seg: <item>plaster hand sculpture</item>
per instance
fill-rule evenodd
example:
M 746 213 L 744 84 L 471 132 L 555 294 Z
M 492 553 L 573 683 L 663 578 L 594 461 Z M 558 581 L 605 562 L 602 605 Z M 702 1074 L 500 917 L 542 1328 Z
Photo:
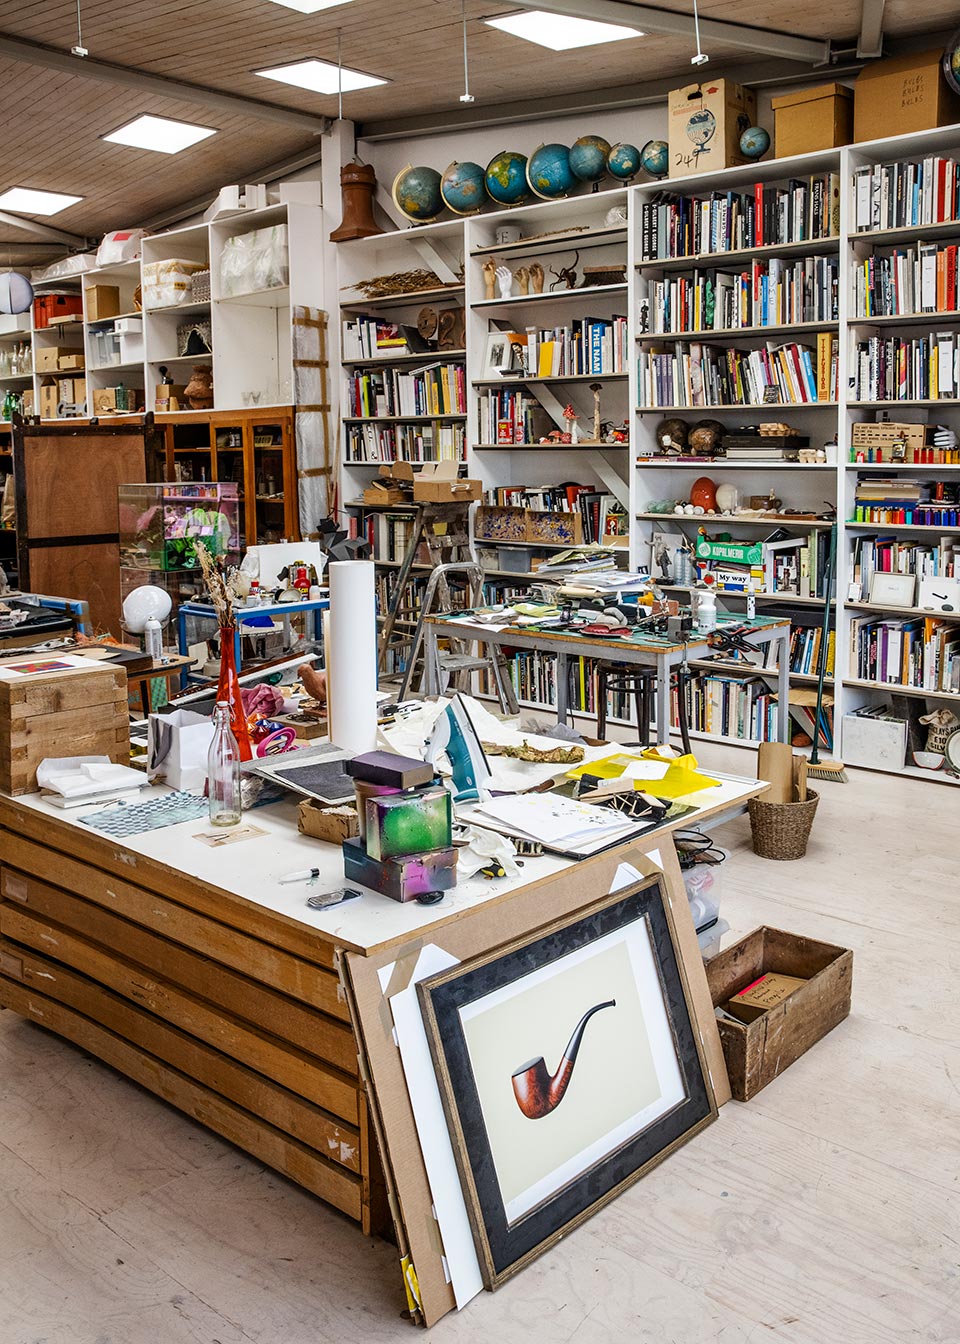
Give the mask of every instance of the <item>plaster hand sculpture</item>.
M 545 275 L 543 266 L 538 262 L 534 262 L 528 267 L 533 292 L 540 295 L 543 291 Z
M 495 272 L 496 280 L 499 290 L 499 298 L 504 299 L 511 297 L 513 280 L 513 275 L 509 268 L 504 265 L 497 267 Z
M 530 290 L 530 272 L 527 267 L 522 266 L 515 272 L 515 278 L 518 285 L 520 294 L 525 296 L 529 294 Z
M 602 384 L 598 383 L 588 385 L 594 396 L 594 419 L 593 442 L 601 442 L 601 414 L 600 397 L 602 389 Z
M 485 287 L 485 298 L 492 299 L 496 297 L 496 282 L 497 268 L 496 261 L 492 258 L 487 258 L 483 263 L 482 268 Z

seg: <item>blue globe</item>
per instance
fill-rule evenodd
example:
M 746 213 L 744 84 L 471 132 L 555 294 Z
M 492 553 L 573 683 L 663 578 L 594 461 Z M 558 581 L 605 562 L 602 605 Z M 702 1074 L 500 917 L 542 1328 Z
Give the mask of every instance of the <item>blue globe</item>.
M 570 166 L 575 176 L 580 180 L 586 182 L 595 182 L 604 176 L 607 168 L 607 162 L 611 149 L 610 143 L 601 137 L 593 135 L 585 135 L 576 140 L 570 151 Z
M 542 144 L 529 158 L 526 168 L 526 180 L 533 193 L 544 199 L 554 199 L 569 195 L 576 187 L 577 180 L 571 169 L 569 148 L 559 143 Z
M 471 161 L 455 162 L 449 165 L 441 176 L 440 191 L 443 202 L 456 215 L 467 215 L 475 213 L 481 209 L 486 196 L 486 190 L 483 166 Z
M 770 147 L 771 142 L 769 133 L 763 128 L 759 126 L 750 126 L 742 133 L 739 143 L 741 152 L 745 157 L 751 160 L 759 159 Z
M 642 165 L 641 152 L 637 147 L 626 143 L 620 143 L 611 148 L 607 160 L 607 171 L 618 180 L 629 180 L 638 173 Z
M 431 222 L 442 212 L 444 203 L 441 193 L 441 174 L 432 168 L 407 166 L 399 172 L 394 180 L 392 194 L 395 203 L 406 217 L 417 223 Z
M 529 192 L 526 176 L 527 157 L 518 152 L 505 150 L 498 153 L 488 164 L 485 171 L 485 183 L 488 194 L 495 201 L 503 205 L 516 205 L 527 199 Z
M 652 176 L 659 178 L 665 177 L 669 169 L 669 151 L 668 144 L 661 140 L 649 140 L 643 147 L 641 151 L 641 164 L 644 170 Z
M 947 82 L 955 93 L 960 94 L 960 30 L 956 30 L 950 38 L 945 48 L 942 59 L 942 69 Z

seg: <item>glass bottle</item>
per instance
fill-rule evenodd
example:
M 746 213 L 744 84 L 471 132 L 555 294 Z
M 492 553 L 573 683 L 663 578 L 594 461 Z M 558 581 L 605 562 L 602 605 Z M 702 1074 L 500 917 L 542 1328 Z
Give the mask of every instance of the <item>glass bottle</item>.
M 241 819 L 240 778 L 240 751 L 230 726 L 230 705 L 224 701 L 218 701 L 213 715 L 214 733 L 208 755 L 208 771 L 207 776 L 209 816 L 211 824 L 218 826 L 231 826 L 239 823 Z

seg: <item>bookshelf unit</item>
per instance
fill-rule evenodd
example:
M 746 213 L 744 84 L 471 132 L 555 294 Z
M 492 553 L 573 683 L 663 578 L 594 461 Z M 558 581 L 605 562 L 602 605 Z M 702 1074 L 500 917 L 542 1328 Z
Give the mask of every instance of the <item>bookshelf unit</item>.
M 741 502 L 771 493 L 796 510 L 836 509 L 838 525 L 834 669 L 827 686 L 834 698 L 834 752 L 843 756 L 843 716 L 901 695 L 919 709 L 952 708 L 960 717 L 960 692 L 885 684 L 859 676 L 850 648 L 851 620 L 929 618 L 919 607 L 883 608 L 852 586 L 866 537 L 894 534 L 904 544 L 960 549 L 960 501 L 957 524 L 875 524 L 855 520 L 856 482 L 873 475 L 943 484 L 952 500 L 960 496 L 960 462 L 854 462 L 851 429 L 856 422 L 886 420 L 945 425 L 960 435 L 960 355 L 955 362 L 951 396 L 930 396 L 928 386 L 912 387 L 894 401 L 861 394 L 854 383 L 858 345 L 874 337 L 914 339 L 945 331 L 960 338 L 960 289 L 942 288 L 940 311 L 868 311 L 861 305 L 863 262 L 924 244 L 960 248 L 960 219 L 857 229 L 855 172 L 862 168 L 935 156 L 960 156 L 960 127 L 955 126 L 786 159 L 774 159 L 693 178 L 646 182 L 627 188 L 484 213 L 468 219 L 401 230 L 390 239 L 348 244 L 338 250 L 353 259 L 394 247 L 395 270 L 418 264 L 415 247 L 442 237 L 449 254 L 463 260 L 468 400 L 466 464 L 486 487 L 554 484 L 574 480 L 624 494 L 630 517 L 629 564 L 651 568 L 652 540 L 665 531 L 691 538 L 699 529 L 758 541 L 778 523 L 796 537 L 829 536 L 823 521 L 680 515 L 652 511 L 650 503 L 685 499 L 699 475 L 737 488 Z M 688 196 L 753 192 L 832 172 L 839 184 L 839 216 L 830 235 L 719 252 L 702 247 L 693 255 L 644 259 L 643 206 L 666 195 Z M 687 353 L 697 342 L 745 351 L 793 343 L 817 349 L 817 337 L 837 337 L 836 370 L 830 396 L 797 404 L 778 398 L 758 405 L 643 406 L 637 357 L 657 344 Z M 650 327 L 650 280 L 668 283 L 709 271 L 752 274 L 755 262 L 768 268 L 772 259 L 788 267 L 831 263 L 836 279 L 836 312 L 807 315 L 773 310 L 759 322 L 749 311 L 706 331 L 652 331 L 643 327 L 641 304 Z M 627 313 L 630 356 L 625 375 L 501 378 L 485 369 L 488 332 L 567 326 L 579 317 Z M 805 464 L 772 460 L 677 460 L 646 457 L 660 419 L 718 419 L 727 429 L 771 419 L 787 422 L 828 452 L 828 461 Z M 561 411 L 568 400 L 589 425 L 591 381 L 602 382 L 602 419 L 629 422 L 629 446 L 503 444 L 480 432 L 481 398 L 502 384 L 530 393 L 562 429 Z M 491 256 L 515 269 L 538 259 L 547 271 L 569 264 L 579 248 L 578 264 L 627 264 L 626 285 L 486 299 L 482 263 Z M 758 611 L 789 615 L 800 634 L 821 618 L 824 598 L 776 592 L 757 594 Z M 502 566 L 487 555 L 492 593 L 522 589 L 532 573 Z M 545 236 L 497 245 L 496 229 L 505 223 Z M 345 465 L 343 499 L 354 499 L 368 475 Z M 948 774 L 917 769 L 909 756 L 903 775 L 955 784 Z M 522 685 L 549 689 L 549 675 L 530 663 Z M 450 290 L 404 296 L 413 310 L 451 294 Z M 610 206 L 627 201 L 627 225 L 605 223 Z M 791 673 L 791 686 L 810 690 L 816 678 L 809 669 Z M 743 594 L 721 593 L 719 603 L 732 612 L 745 609 Z M 736 675 L 744 666 L 724 660 L 710 664 L 717 675 Z M 689 580 L 674 576 L 669 589 L 681 597 L 689 595 Z M 398 306 L 394 298 L 365 305 L 378 311 Z M 520 691 L 524 706 L 545 706 Z M 772 687 L 770 669 L 754 669 Z

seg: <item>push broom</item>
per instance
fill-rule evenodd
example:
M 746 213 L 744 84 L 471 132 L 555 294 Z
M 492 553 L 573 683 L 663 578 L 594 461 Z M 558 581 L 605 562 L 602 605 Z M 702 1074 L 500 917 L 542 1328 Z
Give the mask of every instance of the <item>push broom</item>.
M 829 641 L 830 607 L 836 564 L 837 534 L 837 522 L 831 524 L 829 549 L 824 586 L 824 611 L 821 630 L 821 641 L 818 653 L 818 684 L 812 750 L 808 761 L 807 774 L 809 778 L 847 782 L 844 762 L 830 759 L 821 761 L 819 757 L 820 739 L 822 728 L 823 699 L 828 657 Z

